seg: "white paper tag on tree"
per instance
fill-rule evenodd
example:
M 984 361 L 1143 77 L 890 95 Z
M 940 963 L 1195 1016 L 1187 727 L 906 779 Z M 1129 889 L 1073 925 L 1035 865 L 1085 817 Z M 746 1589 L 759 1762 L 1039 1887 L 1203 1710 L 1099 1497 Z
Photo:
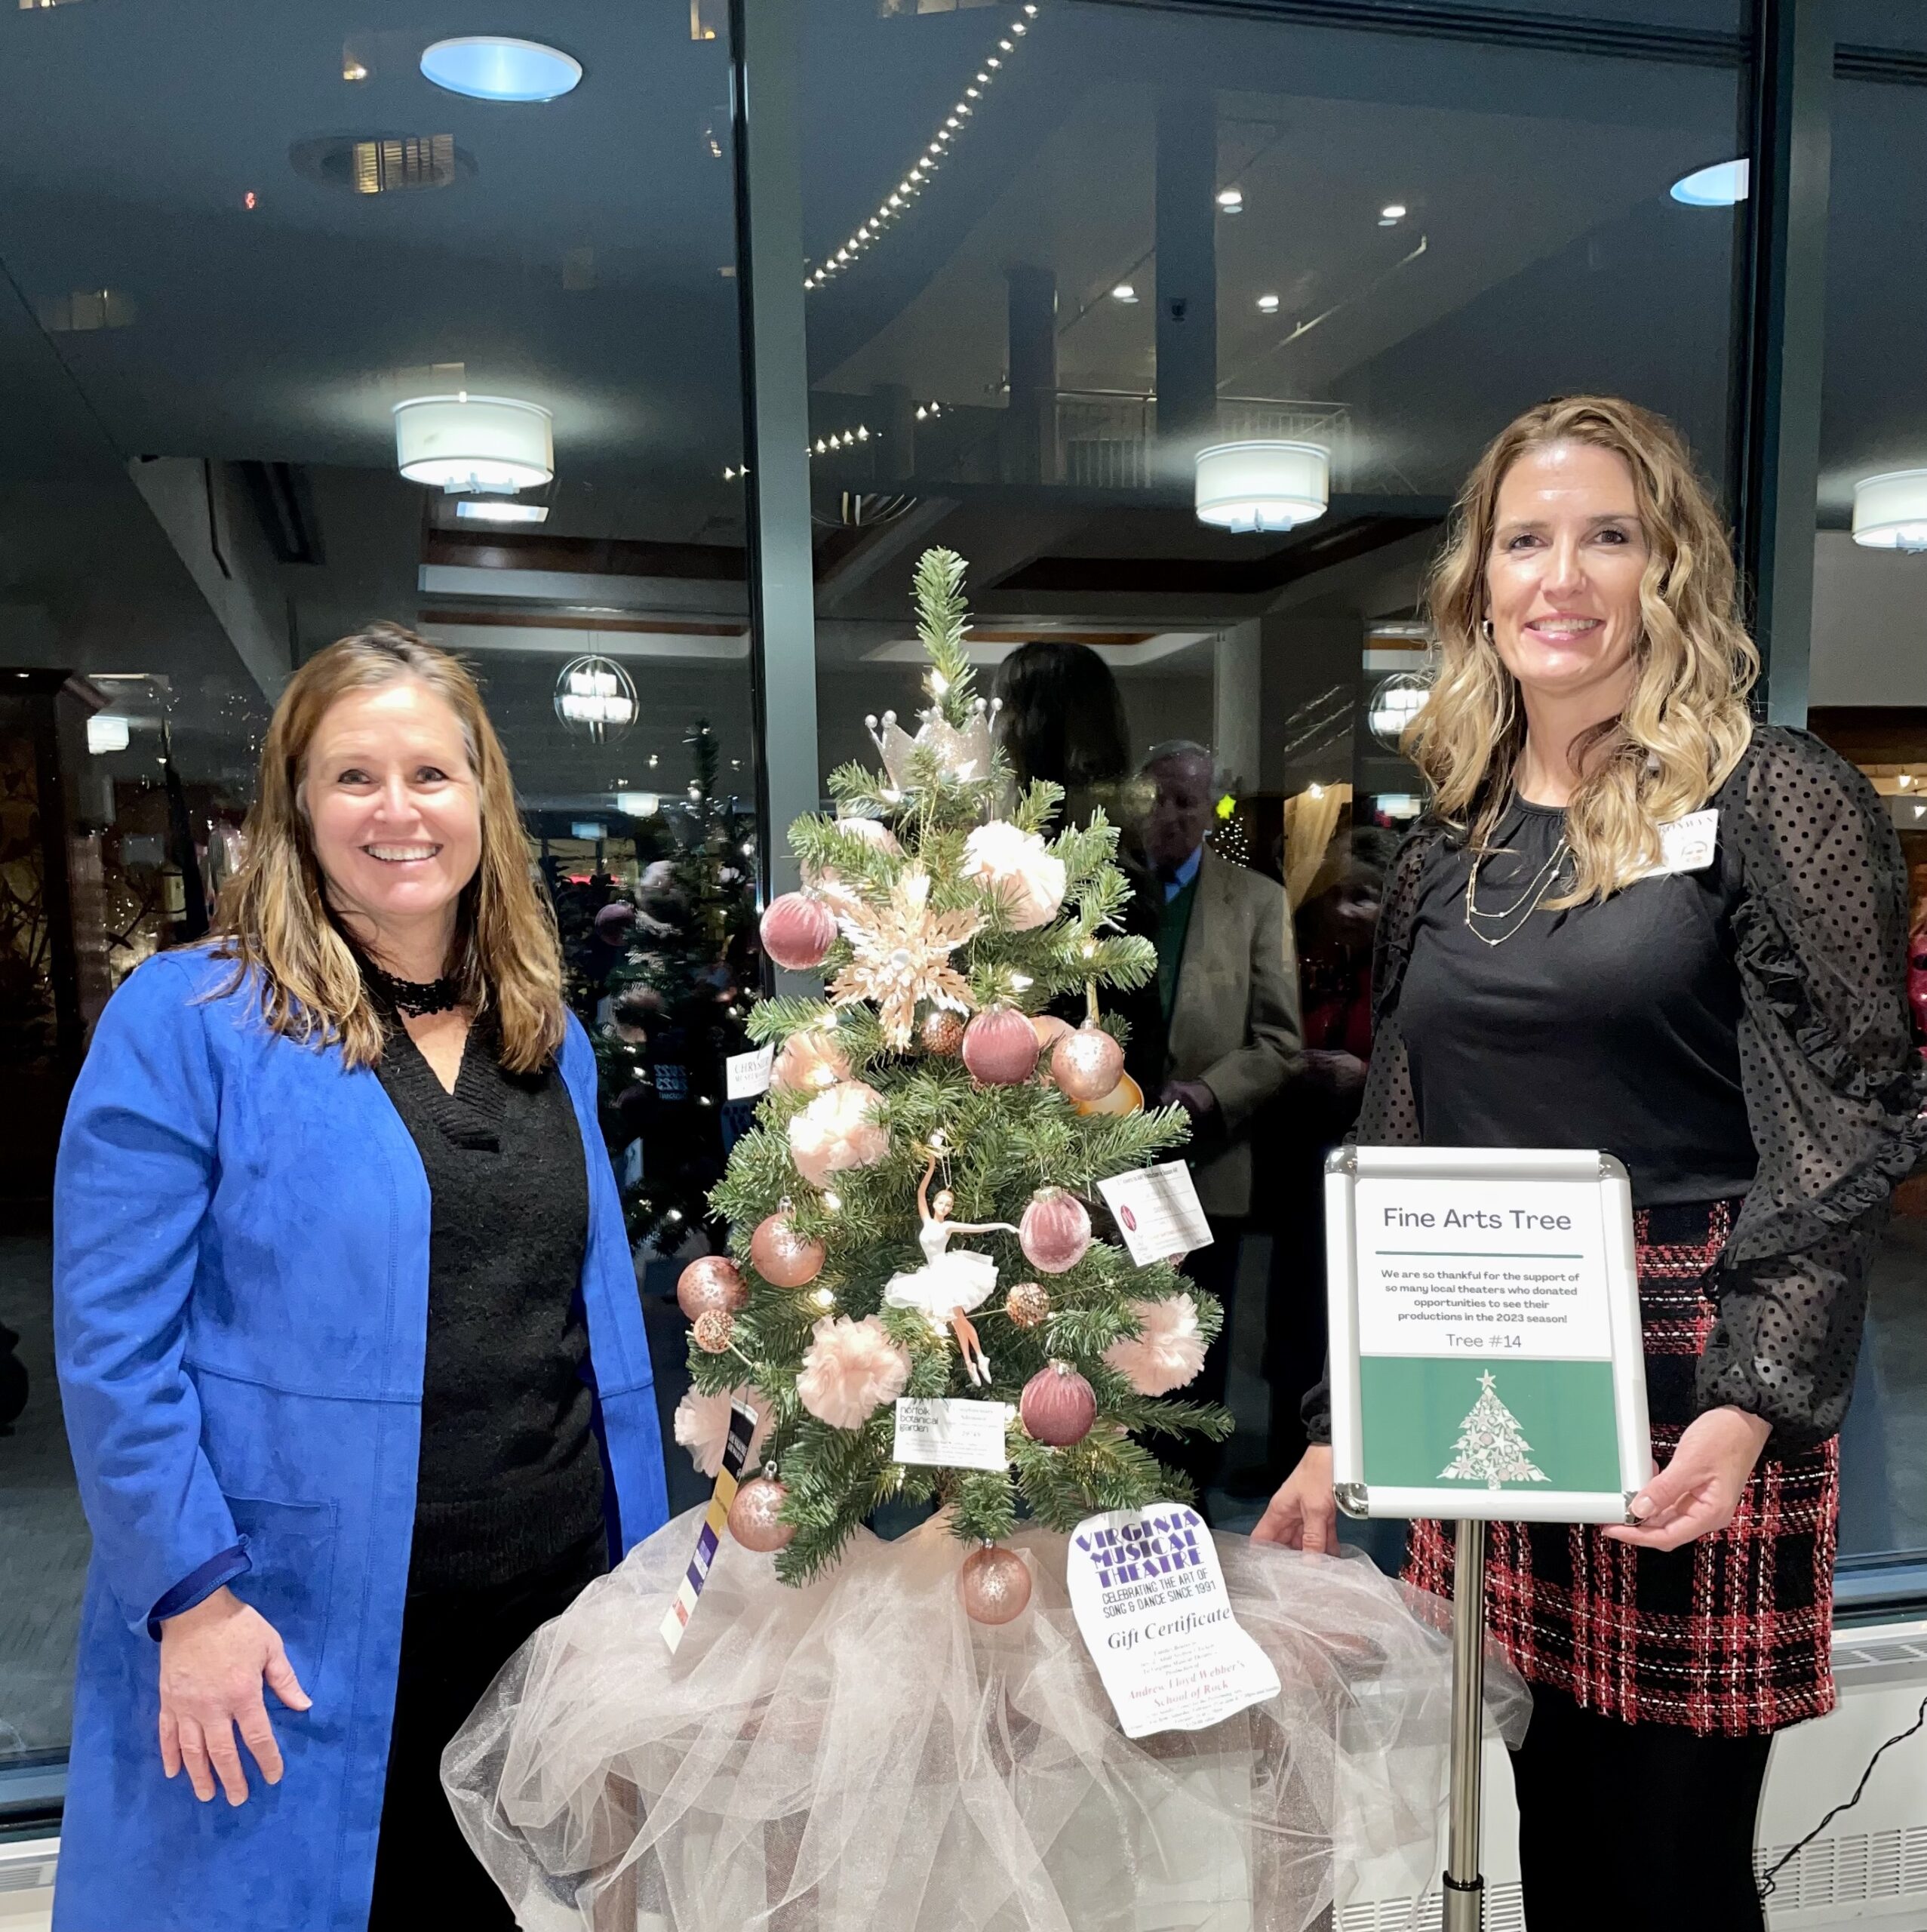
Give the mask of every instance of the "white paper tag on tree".
M 1078 1626 L 1126 1737 L 1136 1739 L 1165 1731 L 1202 1730 L 1248 1706 L 1279 1695 L 1280 1681 L 1265 1651 L 1236 1623 L 1210 1532 L 1195 1509 L 1176 1503 L 1154 1503 L 1142 1509 L 1109 1512 L 1087 1518 L 1071 1536 L 1068 1551 L 1068 1585 Z
M 1002 1471 L 1010 1460 L 1005 1435 L 1015 1411 L 1008 1403 L 964 1398 L 904 1398 L 896 1400 L 893 1460 L 900 1463 Z
M 1098 1182 L 1099 1190 L 1119 1226 L 1133 1261 L 1140 1266 L 1179 1257 L 1212 1242 L 1212 1236 L 1196 1194 L 1188 1166 L 1182 1161 L 1132 1171 Z
M 758 1097 L 768 1091 L 772 1083 L 774 1045 L 767 1045 L 760 1049 L 728 1057 L 725 1060 L 726 1098 L 732 1101 Z

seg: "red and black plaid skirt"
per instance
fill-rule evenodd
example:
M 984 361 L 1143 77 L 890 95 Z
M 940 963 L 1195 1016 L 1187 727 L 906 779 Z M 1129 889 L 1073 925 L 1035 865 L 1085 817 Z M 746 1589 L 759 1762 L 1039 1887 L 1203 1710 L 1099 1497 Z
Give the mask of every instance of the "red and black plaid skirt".
M 1489 1527 L 1487 1622 L 1492 1634 L 1528 1681 L 1557 1687 L 1585 1709 L 1625 1721 L 1680 1725 L 1704 1735 L 1763 1734 L 1827 1712 L 1836 1701 L 1830 1659 L 1838 1491 L 1837 1439 L 1807 1451 L 1761 1460 L 1726 1529 L 1670 1552 L 1640 1549 L 1607 1538 L 1597 1526 L 1493 1524 Z M 1694 1375 L 1713 1313 L 1701 1290 L 1730 1231 L 1735 1203 L 1723 1201 L 1642 1209 L 1636 1216 L 1637 1254 L 1655 1462 L 1663 1468 L 1695 1411 Z M 1437 1522 L 1412 1524 L 1405 1575 L 1414 1586 L 1449 1597 L 1453 1564 L 1452 1534 Z

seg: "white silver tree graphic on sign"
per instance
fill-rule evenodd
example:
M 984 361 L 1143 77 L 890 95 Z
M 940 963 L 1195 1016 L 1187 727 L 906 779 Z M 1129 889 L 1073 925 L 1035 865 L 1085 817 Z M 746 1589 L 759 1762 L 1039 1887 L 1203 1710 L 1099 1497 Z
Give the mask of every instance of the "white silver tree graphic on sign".
M 1497 1490 L 1507 1482 L 1546 1481 L 1550 1479 L 1531 1461 L 1526 1452 L 1531 1448 L 1516 1417 L 1497 1395 L 1493 1375 L 1488 1371 L 1480 1376 L 1481 1395 L 1461 1424 L 1453 1460 L 1440 1474 L 1440 1478 L 1484 1482 L 1489 1490 Z

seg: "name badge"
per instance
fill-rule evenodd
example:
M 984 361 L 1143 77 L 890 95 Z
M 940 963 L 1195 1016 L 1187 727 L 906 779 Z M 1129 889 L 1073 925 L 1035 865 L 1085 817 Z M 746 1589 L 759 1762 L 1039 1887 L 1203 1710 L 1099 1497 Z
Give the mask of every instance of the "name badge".
M 1643 878 L 1705 870 L 1714 860 L 1717 844 L 1719 814 L 1716 808 L 1706 808 L 1661 826 L 1661 862 L 1637 875 Z

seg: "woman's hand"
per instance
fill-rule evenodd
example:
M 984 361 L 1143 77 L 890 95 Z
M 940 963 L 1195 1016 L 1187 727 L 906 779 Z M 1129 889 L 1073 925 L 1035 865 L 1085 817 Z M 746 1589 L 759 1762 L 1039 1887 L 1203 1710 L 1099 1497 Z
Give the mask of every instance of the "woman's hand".
M 1251 1537 L 1254 1542 L 1276 1543 L 1312 1553 L 1326 1553 L 1336 1549 L 1336 1508 L 1332 1491 L 1332 1455 L 1329 1445 L 1314 1444 L 1308 1447 L 1298 1465 L 1274 1495 Z
M 244 1803 L 249 1788 L 233 1734 L 236 1727 L 269 1785 L 279 1783 L 284 1767 L 262 1695 L 264 1680 L 287 1708 L 304 1712 L 311 1704 L 286 1656 L 280 1635 L 265 1619 L 223 1586 L 195 1607 L 161 1622 L 159 1739 L 164 1770 L 171 1780 L 185 1767 L 195 1794 L 203 1803 L 213 1799 L 217 1776 L 231 1806 Z
M 1702 1414 L 1683 1430 L 1672 1460 L 1633 1500 L 1630 1512 L 1638 1526 L 1613 1526 L 1605 1531 L 1607 1537 L 1640 1546 L 1670 1550 L 1726 1527 L 1771 1432 L 1769 1425 L 1756 1416 L 1729 1405 Z

